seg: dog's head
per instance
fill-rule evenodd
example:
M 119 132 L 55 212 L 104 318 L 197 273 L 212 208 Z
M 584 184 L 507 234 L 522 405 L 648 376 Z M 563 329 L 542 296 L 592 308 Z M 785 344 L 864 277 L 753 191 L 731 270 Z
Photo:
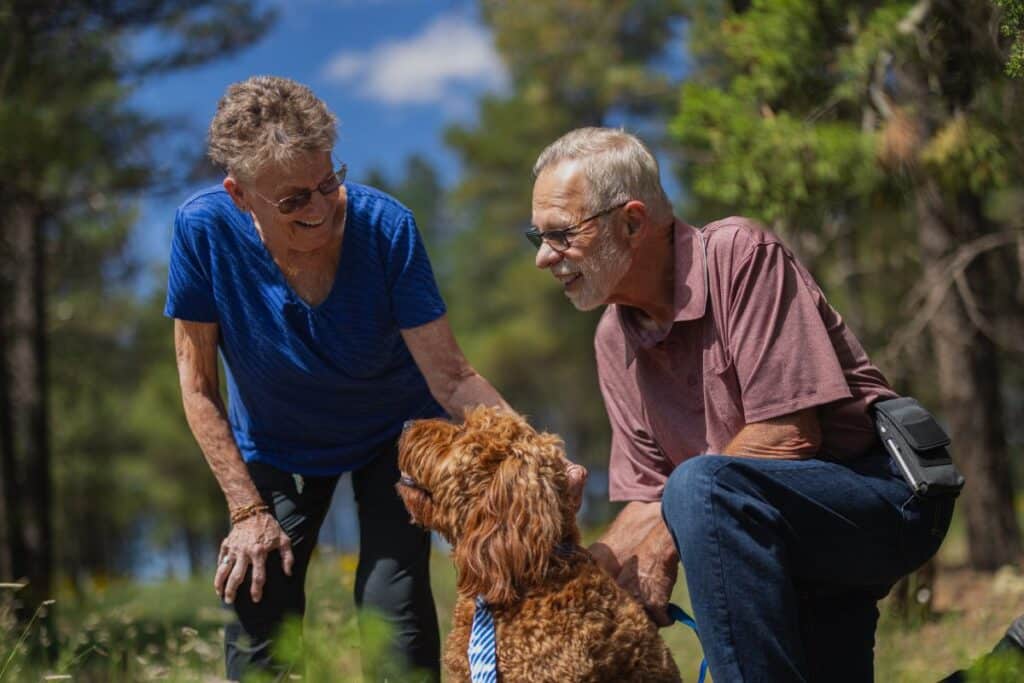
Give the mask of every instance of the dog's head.
M 421 420 L 409 424 L 399 441 L 399 465 L 402 476 L 397 488 L 415 523 L 440 532 L 452 545 L 460 594 L 471 596 L 482 595 L 489 604 L 512 603 L 542 581 L 552 567 L 565 561 L 556 550 L 561 543 L 577 544 L 579 540 L 560 438 L 535 431 L 522 417 L 505 410 L 481 407 L 468 411 L 461 425 L 442 420 Z

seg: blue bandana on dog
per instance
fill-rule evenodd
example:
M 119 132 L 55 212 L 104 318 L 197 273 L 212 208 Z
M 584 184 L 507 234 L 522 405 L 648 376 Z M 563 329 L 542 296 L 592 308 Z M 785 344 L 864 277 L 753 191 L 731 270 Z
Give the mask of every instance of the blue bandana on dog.
M 482 596 L 477 596 L 475 603 L 476 607 L 472 623 L 468 651 L 471 683 L 497 683 L 496 631 L 494 620 L 489 607 Z

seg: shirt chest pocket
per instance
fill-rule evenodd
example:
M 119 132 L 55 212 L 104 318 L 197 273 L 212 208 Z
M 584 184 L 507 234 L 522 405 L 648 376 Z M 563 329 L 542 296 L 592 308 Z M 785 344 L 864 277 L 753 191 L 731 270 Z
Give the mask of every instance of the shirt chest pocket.
M 704 378 L 705 409 L 708 428 L 708 446 L 711 452 L 719 452 L 743 426 L 744 422 L 741 393 L 734 363 L 726 345 L 720 337 L 714 324 L 710 323 L 706 325 L 703 347 L 703 353 L 705 369 Z
M 710 314 L 704 319 L 701 331 L 701 353 L 706 376 L 710 379 L 714 377 L 721 377 L 734 372 L 733 363 L 726 341 L 722 337 Z
M 647 420 L 658 442 L 666 451 L 692 454 L 700 451 L 703 443 L 705 405 L 702 355 L 698 346 L 692 345 L 688 353 L 683 347 L 660 346 L 637 358 L 637 380 L 644 402 Z

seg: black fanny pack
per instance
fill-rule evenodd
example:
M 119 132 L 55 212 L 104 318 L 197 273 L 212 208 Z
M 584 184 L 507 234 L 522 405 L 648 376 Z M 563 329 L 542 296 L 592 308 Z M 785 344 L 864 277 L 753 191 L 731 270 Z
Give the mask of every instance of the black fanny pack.
M 927 498 L 943 496 L 957 496 L 964 485 L 964 480 L 952 461 L 948 450 L 951 440 L 933 416 L 914 399 L 908 396 L 874 403 L 876 429 L 883 444 L 898 465 L 906 481 L 917 496 Z

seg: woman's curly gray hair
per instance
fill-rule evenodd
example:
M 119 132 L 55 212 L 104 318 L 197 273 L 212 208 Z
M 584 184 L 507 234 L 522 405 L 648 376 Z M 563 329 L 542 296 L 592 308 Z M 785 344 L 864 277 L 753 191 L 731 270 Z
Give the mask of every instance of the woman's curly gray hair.
M 312 152 L 332 152 L 336 139 L 337 119 L 310 88 L 290 79 L 272 76 L 256 76 L 231 85 L 221 99 L 209 129 L 208 152 L 211 159 L 230 174 L 247 179 L 253 178 L 260 170 L 269 165 L 286 167 L 302 154 Z

